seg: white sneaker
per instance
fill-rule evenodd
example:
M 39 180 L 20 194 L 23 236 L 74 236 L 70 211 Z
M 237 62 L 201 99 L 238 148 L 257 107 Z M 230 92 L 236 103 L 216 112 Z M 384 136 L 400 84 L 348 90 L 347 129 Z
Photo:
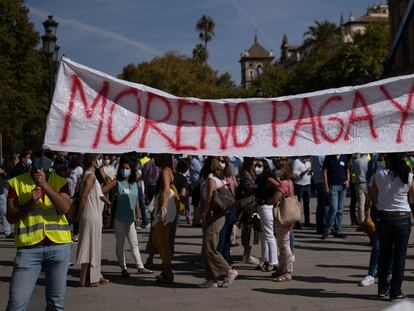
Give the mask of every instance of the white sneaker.
M 259 265 L 261 261 L 257 258 L 253 256 L 248 256 L 250 257 L 245 257 L 245 263 L 249 264 L 258 265 Z
M 375 278 L 372 276 L 368 275 L 360 282 L 359 286 L 365 287 L 375 284 Z
M 206 281 L 206 282 L 196 285 L 200 288 L 216 288 L 218 287 L 218 283 L 213 281 Z

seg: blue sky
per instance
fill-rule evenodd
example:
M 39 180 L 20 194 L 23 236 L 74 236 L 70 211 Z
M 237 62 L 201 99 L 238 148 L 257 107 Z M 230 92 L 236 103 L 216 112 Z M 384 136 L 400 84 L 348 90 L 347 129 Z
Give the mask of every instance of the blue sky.
M 141 63 L 172 50 L 190 56 L 193 48 L 198 42 L 198 35 L 195 29 L 196 22 L 203 14 L 212 16 L 216 24 L 215 36 L 209 44 L 209 64 L 220 72 L 229 72 L 236 83 L 240 83 L 240 53 L 249 48 L 253 42 L 255 30 L 257 30 L 259 42 L 266 48 L 273 51 L 277 58 L 280 53 L 280 47 L 283 34 L 287 34 L 290 44 L 301 44 L 304 32 L 316 20 L 327 20 L 338 23 L 342 11 L 346 20 L 351 13 L 357 17 L 364 15 L 368 6 L 373 0 L 208 0 L 94 0 L 27 0 L 27 4 L 30 8 L 30 18 L 39 32 L 43 34 L 42 22 L 47 19 L 47 15 L 53 15 L 59 24 L 57 34 L 61 53 L 77 62 L 115 76 L 121 72 L 123 67 L 130 63 Z

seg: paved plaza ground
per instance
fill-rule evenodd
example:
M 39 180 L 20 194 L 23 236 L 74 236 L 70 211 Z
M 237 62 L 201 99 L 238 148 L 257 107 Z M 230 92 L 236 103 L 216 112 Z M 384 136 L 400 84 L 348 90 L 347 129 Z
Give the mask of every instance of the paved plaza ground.
M 132 274 L 130 279 L 120 278 L 120 270 L 117 265 L 115 251 L 115 238 L 112 231 L 103 232 L 102 272 L 111 282 L 107 285 L 94 288 L 81 288 L 78 284 L 80 266 L 75 265 L 69 269 L 68 284 L 66 295 L 66 310 L 155 310 L 159 311 L 192 310 L 261 310 L 368 310 L 384 310 L 393 306 L 398 310 L 414 310 L 414 248 L 409 249 L 403 288 L 405 293 L 413 297 L 402 305 L 397 305 L 376 299 L 376 285 L 364 288 L 358 286 L 359 281 L 366 275 L 370 251 L 367 237 L 349 226 L 349 213 L 346 205 L 344 219 L 344 232 L 350 235 L 346 240 L 330 238 L 324 241 L 310 229 L 295 231 L 296 243 L 295 255 L 296 259 L 293 281 L 282 283 L 273 283 L 268 273 L 255 271 L 253 267 L 242 262 L 242 246 L 231 249 L 240 276 L 230 288 L 201 289 L 196 286 L 204 280 L 200 254 L 201 246 L 201 229 L 181 223 L 177 232 L 174 266 L 176 274 L 176 282 L 172 287 L 156 285 L 153 275 L 147 276 Z M 0 309 L 5 310 L 15 250 L 13 242 L 2 238 L 0 242 Z M 44 275 L 42 274 L 33 294 L 29 310 L 44 310 Z M 148 229 L 138 231 L 141 252 L 144 262 L 147 257 L 143 250 L 148 237 Z M 157 256 L 154 269 L 157 273 L 160 269 L 160 261 Z M 132 263 L 132 256 L 127 245 L 127 259 Z M 254 247 L 255 256 L 260 254 L 259 245 Z M 129 271 L 136 272 L 131 264 Z

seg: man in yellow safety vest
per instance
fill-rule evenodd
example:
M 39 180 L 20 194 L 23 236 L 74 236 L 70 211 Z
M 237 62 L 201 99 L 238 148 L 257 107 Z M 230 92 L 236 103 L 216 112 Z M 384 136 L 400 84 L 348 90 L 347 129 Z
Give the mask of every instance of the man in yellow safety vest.
M 17 249 L 12 278 L 10 284 L 9 298 L 7 310 L 26 310 L 28 306 L 32 292 L 42 268 L 44 268 L 46 279 L 46 310 L 63 310 L 69 259 L 71 250 L 70 246 L 71 240 L 69 225 L 65 215 L 69 211 L 71 204 L 67 180 L 53 172 L 47 175 L 42 169 L 33 168 L 30 172 L 24 173 L 9 180 L 9 191 L 7 199 L 7 217 L 10 223 L 14 223 L 15 237 L 15 242 Z

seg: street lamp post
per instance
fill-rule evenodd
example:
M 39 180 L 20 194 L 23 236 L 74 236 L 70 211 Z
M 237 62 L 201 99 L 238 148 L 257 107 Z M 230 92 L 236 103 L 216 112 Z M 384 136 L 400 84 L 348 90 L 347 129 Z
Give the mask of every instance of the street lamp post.
M 54 87 L 54 70 L 55 64 L 58 60 L 58 56 L 59 48 L 56 43 L 57 39 L 56 34 L 58 24 L 53 18 L 53 16 L 49 15 L 47 20 L 43 24 L 45 33 L 42 37 L 43 50 L 47 58 L 48 66 L 49 83 L 48 88 L 49 102 L 51 106 Z
M 50 108 L 51 107 L 54 88 L 55 65 L 58 61 L 59 45 L 58 47 L 56 43 L 57 39 L 56 33 L 58 24 L 53 18 L 53 16 L 49 15 L 47 20 L 43 22 L 44 29 L 45 33 L 42 37 L 43 50 L 45 54 L 47 59 L 48 71 L 48 102 Z M 43 167 L 44 150 L 42 150 L 40 161 L 40 168 L 44 168 Z

